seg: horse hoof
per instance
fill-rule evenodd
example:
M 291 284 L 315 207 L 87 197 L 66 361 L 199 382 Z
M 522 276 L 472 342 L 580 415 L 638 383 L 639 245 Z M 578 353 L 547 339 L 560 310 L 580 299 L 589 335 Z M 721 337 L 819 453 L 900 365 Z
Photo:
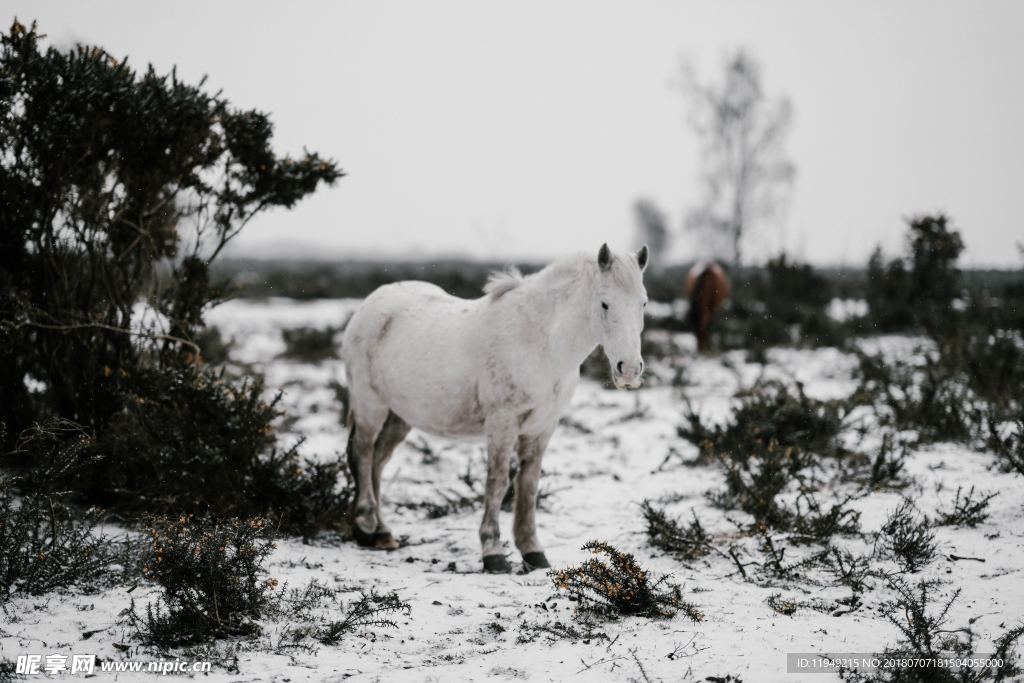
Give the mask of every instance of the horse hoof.
M 390 532 L 376 532 L 374 535 L 374 548 L 389 551 L 398 549 L 400 546 L 400 542 L 395 539 Z
M 384 550 L 393 550 L 400 547 L 400 543 L 394 538 L 390 532 L 378 532 L 368 533 L 359 528 L 358 524 L 353 524 L 353 536 L 359 546 Z
M 371 532 L 366 532 L 361 529 L 357 523 L 353 523 L 352 528 L 353 536 L 358 545 L 365 547 L 372 547 L 375 545 L 374 540 L 375 533 Z
M 484 571 L 491 574 L 504 574 L 511 573 L 512 569 L 511 563 L 502 555 L 489 555 L 483 557 Z
M 547 569 L 551 567 L 543 551 L 536 551 L 523 554 L 523 558 L 524 566 L 527 572 L 537 569 Z

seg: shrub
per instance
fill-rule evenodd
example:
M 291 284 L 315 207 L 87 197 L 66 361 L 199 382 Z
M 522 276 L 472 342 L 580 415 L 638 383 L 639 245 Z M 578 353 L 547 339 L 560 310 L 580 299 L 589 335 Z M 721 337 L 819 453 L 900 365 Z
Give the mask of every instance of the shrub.
M 680 559 L 688 561 L 697 559 L 708 553 L 712 540 L 693 511 L 693 521 L 684 527 L 677 521 L 671 518 L 661 509 L 655 508 L 650 501 L 644 501 L 641 506 L 647 528 L 647 534 L 652 544 L 671 553 Z
M 725 473 L 726 485 L 725 490 L 708 493 L 713 504 L 724 509 L 739 509 L 751 515 L 755 521 L 755 525 L 765 525 L 779 529 L 788 529 L 792 519 L 791 512 L 777 501 L 778 495 L 796 479 L 796 475 L 807 465 L 807 461 L 793 447 L 783 448 L 773 442 L 757 450 L 757 455 L 747 454 L 743 461 L 737 462 L 724 455 L 719 457 L 719 461 Z
M 1014 430 L 1006 435 L 1000 434 L 999 420 L 991 415 L 988 422 L 989 432 L 986 441 L 987 447 L 996 454 L 998 467 L 1005 472 L 1015 472 L 1024 476 L 1024 412 L 1014 422 Z
M 790 540 L 796 543 L 824 542 L 836 535 L 855 535 L 860 533 L 859 512 L 845 507 L 850 498 L 834 503 L 825 510 L 813 494 L 805 492 L 800 495 L 791 514 L 791 521 L 788 528 L 791 532 Z
M 30 428 L 19 440 L 17 450 L 19 454 L 31 453 L 38 465 L 22 478 L 0 477 L 0 602 L 24 595 L 38 595 L 73 585 L 93 590 L 100 579 L 111 574 L 111 565 L 119 560 L 118 551 L 126 548 L 126 543 L 103 538 L 94 532 L 102 516 L 96 508 L 82 512 L 69 503 L 71 494 L 56 490 L 74 475 L 82 452 L 89 448 L 89 438 L 74 424 L 56 420 Z M 17 496 L 16 487 L 30 481 L 33 491 Z
M 136 614 L 133 605 L 128 617 L 145 642 L 163 647 L 187 645 L 227 636 L 252 636 L 260 631 L 257 621 L 267 613 L 272 605 L 276 579 L 263 578 L 263 563 L 275 547 L 267 520 L 260 518 L 241 519 L 235 518 L 222 522 L 182 515 L 176 519 L 158 517 L 151 520 L 151 544 L 144 558 L 144 576 L 158 585 L 162 591 L 158 602 L 147 606 L 145 619 Z
M 263 512 L 321 484 L 295 476 L 294 455 L 276 454 L 270 449 L 272 409 L 259 405 L 257 385 L 228 386 L 221 376 L 201 368 L 200 345 L 205 310 L 225 297 L 226 285 L 212 281 L 211 264 L 251 218 L 268 208 L 289 206 L 343 175 L 333 162 L 310 152 L 299 158 L 279 157 L 273 152 L 272 124 L 264 113 L 235 109 L 222 97 L 149 68 L 142 74 L 98 47 L 78 46 L 69 51 L 40 48 L 41 35 L 16 21 L 0 39 L 0 273 L 0 380 L 5 393 L 0 412 L 11 439 L 33 423 L 54 415 L 77 422 L 95 439 L 96 453 L 108 456 L 81 471 L 84 502 L 110 504 L 128 512 L 207 508 L 223 514 Z M 335 519 L 333 504 L 324 515 L 303 501 L 300 510 L 280 510 L 288 525 Z M 156 314 L 141 321 L 136 305 L 143 297 Z M 335 484 L 311 492 L 321 500 Z M 316 476 L 326 480 L 333 472 L 321 469 Z M 40 388 L 30 394 L 25 380 Z
M 867 296 L 871 324 L 878 330 L 899 330 L 917 327 L 936 329 L 947 323 L 953 308 L 953 301 L 961 292 L 960 274 L 955 265 L 964 247 L 959 233 L 949 227 L 949 219 L 942 214 L 934 216 L 920 216 L 909 220 L 907 256 L 885 263 L 879 250 L 875 251 L 869 262 Z
M 750 454 L 762 452 L 770 446 L 774 449 L 791 449 L 798 457 L 810 453 L 822 456 L 837 456 L 843 454 L 844 450 L 838 438 L 845 416 L 843 404 L 836 401 L 820 401 L 807 397 L 801 385 L 795 386 L 795 391 L 778 382 L 770 382 L 754 386 L 741 399 L 740 405 L 727 425 L 708 428 L 691 408 L 686 415 L 688 424 L 677 428 L 679 436 L 687 439 L 699 447 L 702 460 L 706 462 L 712 455 L 721 454 L 740 463 Z
M 856 555 L 846 548 L 841 549 L 834 546 L 828 546 L 817 558 L 820 565 L 826 572 L 834 577 L 836 584 L 848 587 L 855 594 L 863 592 L 867 587 L 868 581 L 877 574 L 870 564 L 870 557 Z
M 975 498 L 975 488 L 972 486 L 969 492 L 962 496 L 962 487 L 958 487 L 952 509 L 946 512 L 941 512 L 933 525 L 940 526 L 965 526 L 974 527 L 986 520 L 989 514 L 987 510 L 990 501 L 999 494 L 996 492 L 981 494 L 979 498 Z
M 192 366 L 158 372 L 143 372 L 125 381 L 123 410 L 113 416 L 98 440 L 97 450 L 108 454 L 100 464 L 87 472 L 79 485 L 89 499 L 128 512 L 216 514 L 220 517 L 270 515 L 282 530 L 305 534 L 324 528 L 346 529 L 351 489 L 338 483 L 346 481 L 347 471 L 339 460 L 324 464 L 301 460 L 296 446 L 280 450 L 271 426 L 280 413 L 276 406 L 280 395 L 266 402 L 260 379 L 239 382 L 226 379 L 223 370 L 215 374 Z M 188 406 L 189 420 L 180 419 L 182 406 Z
M 948 441 L 968 442 L 977 436 L 982 416 L 981 408 L 967 387 L 965 378 L 953 372 L 939 360 L 928 356 L 923 367 L 916 367 L 903 362 L 888 363 L 880 358 L 861 353 L 858 373 L 861 379 L 860 395 L 875 396 L 889 410 L 882 417 L 882 422 L 900 430 L 916 432 L 916 439 L 919 444 Z
M 998 331 L 992 333 L 983 329 L 953 332 L 950 328 L 938 340 L 941 363 L 951 375 L 959 375 L 964 383 L 977 396 L 999 411 L 1004 412 L 1020 405 L 1021 397 L 1018 388 L 1024 385 L 1024 344 L 1017 334 Z
M 96 510 L 79 513 L 56 496 L 37 494 L 19 498 L 12 493 L 7 482 L 0 482 L 0 602 L 24 595 L 38 595 L 74 585 L 87 589 L 95 589 L 97 581 L 108 572 L 115 555 L 113 543 L 94 534 L 100 518 Z
M 933 609 L 934 591 L 940 584 L 934 581 L 923 580 L 912 586 L 901 578 L 895 576 L 889 578 L 889 585 L 896 593 L 896 598 L 883 604 L 882 611 L 887 620 L 897 628 L 903 638 L 894 645 L 886 647 L 882 656 L 886 658 L 917 660 L 913 666 L 883 667 L 870 674 L 846 671 L 841 674 L 844 679 L 864 683 L 946 683 L 1014 680 L 1022 672 L 1015 662 L 1014 645 L 1024 633 L 1024 624 L 1011 628 L 995 639 L 995 653 L 983 657 L 1001 660 L 1003 665 L 997 668 L 970 668 L 957 671 L 941 665 L 935 660 L 950 657 L 982 657 L 976 652 L 975 634 L 972 628 L 973 622 L 959 628 L 947 627 L 950 610 L 960 594 L 959 588 L 942 604 Z
M 161 647 L 193 645 L 231 636 L 254 637 L 261 633 L 260 620 L 287 620 L 281 641 L 296 647 L 307 637 L 328 645 L 337 643 L 344 635 L 369 627 L 397 627 L 390 615 L 411 610 L 409 604 L 393 593 L 363 592 L 343 610 L 339 599 L 340 589 L 333 589 L 313 580 L 300 589 L 278 589 L 278 580 L 266 576 L 265 561 L 275 547 L 272 529 L 265 518 L 215 520 L 202 517 L 181 516 L 176 519 L 157 517 L 150 520 L 151 543 L 143 555 L 143 575 L 161 588 L 160 598 L 146 606 L 144 617 L 137 612 L 134 603 L 124 613 L 126 622 L 143 642 Z
M 317 629 L 316 639 L 325 645 L 333 645 L 340 641 L 343 636 L 370 627 L 380 627 L 397 628 L 398 624 L 388 615 L 399 613 L 410 613 L 411 606 L 394 593 L 379 594 L 372 591 L 368 593 L 361 593 L 359 599 L 350 604 L 342 619 L 327 622 Z
M 283 632 L 282 640 L 299 647 L 306 638 L 312 638 L 324 645 L 335 645 L 346 635 L 368 627 L 398 628 L 393 615 L 410 612 L 410 605 L 393 592 L 381 594 L 372 589 L 362 593 L 344 609 L 339 598 L 341 590 L 328 587 L 314 579 L 301 589 L 294 589 L 280 593 L 268 608 L 268 616 L 289 621 Z M 342 618 L 336 618 L 339 611 Z
M 302 327 L 281 330 L 286 349 L 282 354 L 283 357 L 308 363 L 318 363 L 324 360 L 337 358 L 336 336 L 343 328 L 330 326 L 323 328 Z
M 759 547 L 762 561 L 753 563 L 759 567 L 759 574 L 769 579 L 793 579 L 803 575 L 817 564 L 819 557 L 814 553 L 792 562 L 787 562 L 785 558 L 788 548 L 776 543 L 766 529 L 761 529 Z
M 607 617 L 624 616 L 641 616 L 650 618 L 671 617 L 679 610 L 694 621 L 701 621 L 703 616 L 698 609 L 683 600 L 679 586 L 671 582 L 666 575 L 653 580 L 647 570 L 642 569 L 631 554 L 623 553 L 605 542 L 591 541 L 582 547 L 596 556 L 575 567 L 550 571 L 549 575 L 557 588 L 568 591 L 570 598 L 578 602 L 577 612 Z
M 915 573 L 935 559 L 937 548 L 934 534 L 920 515 L 911 500 L 905 498 L 902 503 L 890 513 L 878 536 L 880 556 L 895 560 L 904 572 Z
M 869 491 L 876 491 L 885 489 L 898 490 L 905 488 L 909 483 L 905 470 L 905 461 L 907 454 L 907 445 L 902 443 L 897 446 L 892 434 L 885 434 L 879 448 L 862 478 L 863 483 Z

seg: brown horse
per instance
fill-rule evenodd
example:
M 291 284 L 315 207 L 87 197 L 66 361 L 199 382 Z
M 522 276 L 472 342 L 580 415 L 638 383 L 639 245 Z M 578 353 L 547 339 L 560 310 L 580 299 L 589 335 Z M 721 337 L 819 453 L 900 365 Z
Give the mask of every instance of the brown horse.
M 729 281 L 724 271 L 716 262 L 697 262 L 689 272 L 686 281 L 686 288 L 690 304 L 688 314 L 688 320 L 697 339 L 698 352 L 706 352 L 710 350 L 710 330 L 715 312 L 730 295 L 731 290 Z

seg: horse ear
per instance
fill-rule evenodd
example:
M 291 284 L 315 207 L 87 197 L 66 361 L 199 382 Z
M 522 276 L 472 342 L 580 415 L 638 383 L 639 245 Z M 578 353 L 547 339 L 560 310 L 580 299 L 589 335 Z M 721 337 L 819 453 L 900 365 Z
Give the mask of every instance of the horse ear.
M 649 258 L 649 250 L 647 245 L 645 243 L 636 254 L 637 261 L 641 271 L 645 270 L 648 264 Z
M 602 271 L 606 271 L 611 267 L 612 259 L 612 255 L 607 243 L 604 243 L 599 250 L 598 259 L 598 263 Z

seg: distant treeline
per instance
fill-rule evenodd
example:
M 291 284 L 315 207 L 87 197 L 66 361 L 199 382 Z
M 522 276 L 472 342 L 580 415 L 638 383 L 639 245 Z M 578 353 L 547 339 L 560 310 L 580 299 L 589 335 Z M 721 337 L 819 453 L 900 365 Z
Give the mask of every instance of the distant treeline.
M 467 298 L 479 297 L 490 272 L 514 265 L 525 273 L 535 272 L 547 265 L 540 262 L 522 262 L 516 263 L 445 259 L 430 261 L 395 261 L 343 260 L 335 261 L 268 259 L 222 259 L 215 264 L 214 272 L 221 277 L 230 279 L 235 288 L 234 295 L 245 298 L 283 297 L 304 300 L 331 298 L 363 298 L 381 285 L 402 280 L 422 280 L 436 284 L 452 294 Z M 849 299 L 866 299 L 868 268 L 836 267 L 814 268 L 814 273 L 824 279 L 832 296 Z M 657 301 L 669 301 L 684 296 L 684 282 L 691 263 L 663 267 L 644 276 L 650 299 Z M 963 282 L 969 287 L 1002 291 L 1007 286 L 1024 282 L 1021 270 L 962 270 Z M 767 267 L 752 266 L 733 270 L 730 274 L 737 299 L 763 287 Z

